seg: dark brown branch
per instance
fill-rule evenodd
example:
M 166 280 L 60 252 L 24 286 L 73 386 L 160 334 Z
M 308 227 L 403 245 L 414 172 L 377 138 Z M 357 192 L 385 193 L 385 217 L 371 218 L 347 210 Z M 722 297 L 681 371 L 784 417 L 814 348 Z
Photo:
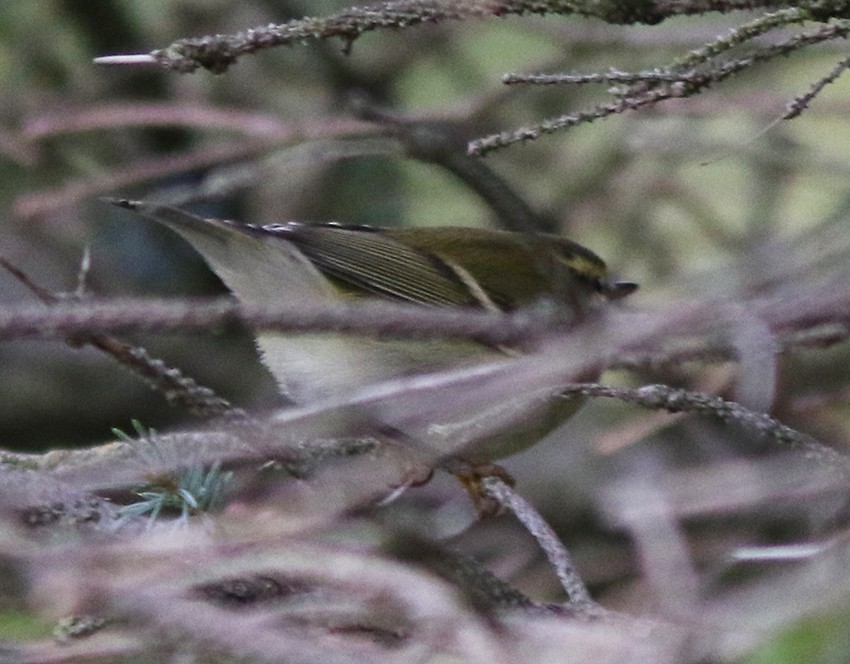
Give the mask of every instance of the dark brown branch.
M 362 119 L 374 122 L 392 132 L 402 144 L 410 157 L 437 165 L 455 176 L 480 197 L 493 211 L 504 228 L 521 232 L 554 232 L 556 225 L 554 221 L 536 213 L 505 179 L 500 176 L 482 160 L 469 156 L 466 151 L 467 141 L 464 129 L 459 123 L 443 120 L 419 120 L 405 118 L 379 109 L 360 96 L 351 101 L 356 114 Z
M 132 345 L 112 335 L 96 332 L 67 336 L 67 343 L 75 347 L 89 345 L 105 353 L 140 377 L 155 390 L 162 393 L 170 404 L 183 406 L 191 413 L 199 417 L 208 418 L 223 417 L 227 419 L 241 419 L 247 416 L 244 410 L 235 407 L 208 387 L 199 384 L 176 367 L 171 367 L 161 360 L 151 357 L 144 348 Z M 44 303 L 52 307 L 58 306 L 63 300 L 34 283 L 25 273 L 0 256 L 0 264 L 28 288 Z M 81 271 L 79 290 L 82 290 L 85 272 Z

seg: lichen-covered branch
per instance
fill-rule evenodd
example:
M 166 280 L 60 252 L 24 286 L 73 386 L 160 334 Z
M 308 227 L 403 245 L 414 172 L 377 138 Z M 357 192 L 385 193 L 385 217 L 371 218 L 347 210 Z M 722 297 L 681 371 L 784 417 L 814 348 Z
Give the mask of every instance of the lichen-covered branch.
M 728 401 L 716 396 L 675 388 L 665 385 L 648 385 L 637 388 L 623 388 L 601 385 L 575 385 L 564 394 L 613 398 L 652 409 L 662 409 L 672 412 L 690 412 L 713 416 L 725 422 L 734 422 L 751 432 L 783 446 L 801 451 L 809 458 L 828 467 L 837 473 L 845 481 L 850 480 L 850 458 L 830 447 L 819 442 L 810 436 L 785 425 L 765 413 L 755 412 L 736 402 Z
M 260 26 L 230 35 L 221 34 L 179 40 L 167 47 L 144 54 L 101 57 L 96 61 L 106 64 L 157 64 L 182 73 L 188 73 L 202 68 L 218 73 L 224 72 L 243 55 L 256 53 L 267 48 L 337 38 L 342 39 L 346 52 L 358 37 L 367 32 L 383 29 L 404 29 L 420 25 L 478 18 L 552 14 L 591 17 L 613 24 L 656 24 L 671 16 L 793 7 L 797 3 L 762 0 L 520 0 L 471 0 L 467 2 L 454 2 L 450 0 L 396 0 L 359 7 L 355 6 L 334 15 L 295 19 L 283 24 Z M 837 13 L 833 3 L 816 3 L 806 12 L 806 16 L 822 20 Z
M 801 20 L 800 14 L 790 11 L 782 14 L 781 20 L 754 23 L 752 29 L 740 31 L 740 38 L 724 38 L 693 53 L 668 67 L 642 72 L 611 71 L 601 74 L 537 74 L 525 77 L 514 74 L 505 77 L 504 82 L 509 84 L 526 83 L 551 85 L 557 83 L 574 84 L 604 83 L 608 84 L 627 83 L 631 87 L 614 90 L 614 101 L 601 103 L 590 109 L 567 114 L 526 127 L 490 135 L 470 142 L 468 149 L 470 154 L 484 155 L 494 150 L 517 143 L 536 139 L 543 135 L 601 119 L 613 115 L 652 106 L 669 99 L 691 97 L 757 64 L 796 52 L 804 48 L 836 39 L 846 38 L 850 31 L 850 20 L 839 20 L 792 36 L 776 43 L 757 47 L 742 56 L 717 61 L 712 59 L 729 48 L 742 43 L 761 31 Z M 841 73 L 842 69 L 826 82 L 824 86 Z
M 593 16 L 614 23 L 656 23 L 666 16 L 655 9 L 656 3 L 615 0 L 598 1 L 578 0 L 472 0 L 468 2 L 454 2 L 450 0 L 397 0 L 358 7 L 352 7 L 335 15 L 297 19 L 278 25 L 261 26 L 231 35 L 219 35 L 179 40 L 168 47 L 153 51 L 149 55 L 108 57 L 99 61 L 106 63 L 143 63 L 154 62 L 185 74 L 203 68 L 218 73 L 224 72 L 242 55 L 254 53 L 267 48 L 335 38 L 342 39 L 347 51 L 357 38 L 367 32 L 380 29 L 401 29 L 415 26 L 476 18 L 534 14 L 551 14 Z

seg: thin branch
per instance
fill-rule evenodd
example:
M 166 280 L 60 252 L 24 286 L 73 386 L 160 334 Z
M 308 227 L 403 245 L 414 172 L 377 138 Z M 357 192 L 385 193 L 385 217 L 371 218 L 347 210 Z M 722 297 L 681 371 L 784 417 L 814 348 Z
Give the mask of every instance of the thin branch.
M 263 127 L 256 127 L 257 133 L 246 131 L 250 137 L 205 146 L 183 153 L 142 160 L 125 168 L 105 170 L 93 178 L 89 177 L 73 180 L 56 189 L 39 191 L 18 197 L 13 206 L 13 213 L 20 218 L 28 219 L 69 207 L 87 198 L 112 192 L 150 180 L 161 180 L 171 175 L 257 157 L 293 141 L 375 134 L 374 128 L 360 121 L 347 118 L 332 118 L 311 123 L 297 124 L 281 123 L 275 135 L 267 134 L 273 127 L 264 123 L 261 116 L 245 116 L 246 122 L 255 117 Z M 148 107 L 147 112 L 137 115 L 129 114 L 123 117 L 127 122 L 158 123 L 153 115 L 154 107 Z M 106 126 L 110 126 L 105 116 L 79 117 L 79 130 L 96 129 L 98 125 L 85 123 L 104 122 Z M 62 127 L 49 127 L 37 124 L 31 129 L 38 135 L 48 135 L 53 131 L 63 131 Z M 178 123 L 184 121 L 193 126 L 191 120 L 178 110 L 166 121 Z M 224 116 L 206 115 L 206 123 L 224 121 Z M 65 128 L 69 131 L 78 130 L 72 125 Z M 198 122 L 205 122 L 203 113 Z
M 451 173 L 482 198 L 493 211 L 504 228 L 522 232 L 553 232 L 556 226 L 555 222 L 535 212 L 508 182 L 482 161 L 466 154 L 466 141 L 464 128 L 458 123 L 445 120 L 425 120 L 409 119 L 380 109 L 359 95 L 353 100 L 354 112 L 361 118 L 387 128 L 397 137 L 410 157 L 434 164 Z
M 535 125 L 490 135 L 470 142 L 467 149 L 470 155 L 483 156 L 497 149 L 504 148 L 519 142 L 524 142 L 539 139 L 542 135 L 553 133 L 580 124 L 587 123 L 629 110 L 637 110 L 645 106 L 653 105 L 663 100 L 686 96 L 684 88 L 677 83 L 663 89 L 651 91 L 637 98 L 620 99 L 614 102 L 600 104 L 590 110 L 563 115 L 553 119 L 545 120 Z
M 502 82 L 507 85 L 531 84 L 544 86 L 562 84 L 577 85 L 627 83 L 674 83 L 682 80 L 682 74 L 666 70 L 642 72 L 624 72 L 612 68 L 606 73 L 579 74 L 553 73 L 521 74 L 511 73 L 503 75 Z
M 670 66 L 652 71 L 638 72 L 623 72 L 612 68 L 604 74 L 508 74 L 503 77 L 502 82 L 509 85 L 518 84 L 550 85 L 557 84 L 568 84 L 581 85 L 593 83 L 625 83 L 629 84 L 640 83 L 664 82 L 671 83 L 682 80 L 682 73 L 687 71 L 776 28 L 805 21 L 806 15 L 804 10 L 796 7 L 761 16 L 732 30 L 729 34 L 690 52 L 684 57 L 677 60 Z
M 41 114 L 26 121 L 21 132 L 29 139 L 41 139 L 74 132 L 97 131 L 110 128 L 123 129 L 134 126 L 174 126 L 209 129 L 232 130 L 248 135 L 263 137 L 299 134 L 304 131 L 304 127 L 283 122 L 274 115 L 218 107 L 211 105 L 176 103 L 148 103 L 144 104 L 114 103 L 76 110 L 69 109 Z M 331 123 L 333 119 L 327 119 L 323 123 Z
M 804 94 L 797 97 L 790 103 L 781 118 L 783 120 L 790 120 L 800 115 L 803 111 L 807 109 L 809 104 L 825 87 L 838 79 L 850 66 L 850 56 L 840 61 L 830 72 L 813 83 L 809 91 Z
M 83 200 L 151 180 L 164 178 L 171 175 L 239 159 L 249 158 L 270 148 L 268 140 L 250 139 L 244 138 L 201 148 L 187 152 L 136 162 L 126 168 L 106 170 L 93 179 L 89 177 L 73 180 L 56 189 L 39 191 L 17 197 L 13 206 L 13 215 L 23 219 L 29 219 L 70 207 Z
M 715 58 L 722 54 L 758 37 L 774 29 L 795 23 L 802 23 L 807 17 L 806 11 L 798 7 L 788 9 L 766 14 L 731 30 L 729 34 L 688 53 L 685 57 L 675 61 L 669 69 L 678 70 L 686 70 Z
M 223 73 L 243 55 L 256 53 L 267 48 L 300 44 L 335 38 L 342 39 L 344 52 L 349 53 L 353 42 L 363 34 L 374 30 L 405 29 L 421 25 L 480 18 L 554 14 L 565 16 L 573 15 L 597 19 L 616 25 L 638 24 L 655 25 L 670 17 L 722 12 L 749 11 L 760 9 L 797 11 L 814 20 L 824 21 L 847 14 L 841 3 L 816 3 L 802 11 L 795 8 L 797 3 L 778 0 L 666 0 L 626 2 L 622 0 L 502 0 L 497 3 L 487 0 L 470 0 L 462 3 L 449 0 L 391 0 L 361 7 L 355 6 L 329 16 L 300 18 L 282 24 L 261 26 L 230 35 L 218 35 L 178 40 L 168 47 L 145 54 L 112 55 L 96 58 L 94 63 L 109 65 L 145 65 L 156 64 L 183 73 L 189 73 L 201 68 L 217 73 Z M 782 19 L 761 19 L 766 23 Z
M 803 452 L 806 457 L 824 465 L 837 473 L 845 480 L 850 480 L 850 458 L 806 434 L 785 425 L 766 414 L 752 411 L 738 403 L 724 400 L 719 397 L 662 385 L 649 385 L 638 388 L 621 388 L 596 384 L 586 384 L 572 386 L 563 393 L 567 396 L 607 397 L 653 409 L 663 409 L 673 413 L 690 412 L 711 415 L 725 422 L 734 422 L 753 433 L 781 445 Z
M 577 112 L 546 120 L 535 125 L 490 135 L 470 142 L 468 146 L 469 154 L 482 156 L 494 150 L 517 143 L 537 139 L 542 135 L 562 130 L 580 124 L 589 123 L 613 115 L 650 106 L 669 99 L 691 97 L 718 83 L 759 63 L 790 54 L 807 47 L 840 38 L 846 38 L 850 32 L 850 21 L 841 20 L 823 25 L 814 30 L 800 33 L 780 42 L 753 50 L 742 57 L 731 59 L 718 65 L 679 71 L 679 67 L 675 65 L 665 71 L 628 74 L 622 78 L 633 78 L 639 82 L 636 87 L 617 92 L 617 98 L 613 101 L 599 104 L 589 110 Z M 666 81 L 667 74 L 678 74 L 678 80 L 671 82 Z M 565 82 L 577 83 L 583 78 L 568 77 Z M 586 82 L 603 82 L 591 76 Z M 620 77 L 617 72 L 612 78 Z
M 380 29 L 398 29 L 474 18 L 553 14 L 595 17 L 616 24 L 644 23 L 655 24 L 665 17 L 649 2 L 631 3 L 618 1 L 600 2 L 596 0 L 503 0 L 497 3 L 487 0 L 472 0 L 460 3 L 452 0 L 396 0 L 359 7 L 351 7 L 337 14 L 323 17 L 306 17 L 278 25 L 261 26 L 231 35 L 220 35 L 178 40 L 168 47 L 145 54 L 103 56 L 94 61 L 99 64 L 157 64 L 184 74 L 202 68 L 222 74 L 243 55 L 256 53 L 266 48 L 306 43 L 340 37 L 345 52 L 349 52 L 354 41 L 364 33 Z
M 698 615 L 699 577 L 689 554 L 689 548 L 675 508 L 660 482 L 664 469 L 658 461 L 647 454 L 637 459 L 637 469 L 625 477 L 617 478 L 616 483 L 607 492 L 606 511 L 611 512 L 618 526 L 628 530 L 644 577 L 653 595 L 660 614 L 673 620 L 688 621 Z
M 602 611 L 600 607 L 593 601 L 587 588 L 577 571 L 568 552 L 554 531 L 532 505 L 516 492 L 503 480 L 491 476 L 481 479 L 481 487 L 484 493 L 512 512 L 539 544 L 553 567 L 557 576 L 569 599 L 569 604 L 585 611 Z
M 89 345 L 105 353 L 140 377 L 151 387 L 162 394 L 170 404 L 184 407 L 191 413 L 199 417 L 208 418 L 242 419 L 248 416 L 245 411 L 235 407 L 208 387 L 199 384 L 176 367 L 171 367 L 161 360 L 150 356 L 145 348 L 132 345 L 114 336 L 98 332 L 66 336 L 67 343 L 74 347 Z M 52 308 L 66 301 L 34 283 L 24 272 L 0 256 L 0 265 L 27 287 L 44 303 Z M 86 251 L 78 277 L 77 294 L 82 295 L 90 262 Z M 74 299 L 78 305 L 82 301 Z
M 331 330 L 348 333 L 364 333 L 418 338 L 437 337 L 469 338 L 495 345 L 518 343 L 553 329 L 558 324 L 558 316 L 541 310 L 525 311 L 505 315 L 487 312 L 439 310 L 412 305 L 367 302 L 328 304 L 306 302 L 287 305 L 258 306 L 240 303 L 230 298 L 218 298 L 210 300 L 118 299 L 59 304 L 48 309 L 30 306 L 0 308 L 0 340 L 27 339 L 64 339 L 90 333 L 94 330 L 121 333 L 207 332 L 237 324 L 244 324 L 256 328 L 290 332 L 321 331 Z
M 116 298 L 59 303 L 50 308 L 21 305 L 0 307 L 0 341 L 31 339 L 66 339 L 94 333 L 206 333 L 236 324 L 253 328 L 289 332 L 329 331 L 407 338 L 465 338 L 492 345 L 523 345 L 565 329 L 558 312 L 546 307 L 524 309 L 507 314 L 469 310 L 438 309 L 390 302 L 303 303 L 261 306 L 240 303 L 230 298 L 167 300 L 140 298 Z M 737 350 L 733 344 L 716 338 L 709 340 L 698 337 L 710 327 L 717 333 L 717 323 L 732 322 L 736 312 L 710 301 L 677 308 L 678 315 L 611 312 L 622 319 L 614 322 L 614 327 L 623 329 L 661 320 L 668 322 L 665 331 L 611 358 L 609 367 L 633 368 L 690 362 L 714 362 L 736 360 Z M 780 303 L 747 302 L 747 306 L 754 316 L 765 321 L 781 352 L 796 348 L 824 348 L 846 341 L 850 324 L 850 293 L 836 291 L 829 296 L 804 292 Z M 684 336 L 687 344 L 673 343 Z

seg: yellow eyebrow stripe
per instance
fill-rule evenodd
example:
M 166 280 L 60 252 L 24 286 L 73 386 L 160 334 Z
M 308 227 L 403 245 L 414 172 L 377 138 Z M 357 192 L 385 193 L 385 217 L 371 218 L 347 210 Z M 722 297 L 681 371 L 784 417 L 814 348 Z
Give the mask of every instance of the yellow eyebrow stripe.
M 559 258 L 574 272 L 581 275 L 591 281 L 605 279 L 607 272 L 605 264 L 600 261 L 592 260 L 582 255 L 575 254 L 568 256 L 560 255 Z

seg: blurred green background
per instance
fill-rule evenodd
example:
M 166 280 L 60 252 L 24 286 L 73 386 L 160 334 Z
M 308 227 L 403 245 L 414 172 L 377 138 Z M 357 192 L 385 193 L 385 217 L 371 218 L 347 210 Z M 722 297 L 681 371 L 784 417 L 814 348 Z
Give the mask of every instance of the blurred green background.
M 435 165 L 405 159 L 350 115 L 350 94 L 364 91 L 376 104 L 403 115 L 461 120 L 470 139 L 588 107 L 605 98 L 602 89 L 504 87 L 499 80 L 504 72 L 638 70 L 661 66 L 736 26 L 741 16 L 682 19 L 651 27 L 606 26 L 592 21 L 554 17 L 481 20 L 364 35 L 345 56 L 338 41 L 273 50 L 242 59 L 223 76 L 200 72 L 186 76 L 153 68 L 96 66 L 92 57 L 149 51 L 179 39 L 339 11 L 344 2 L 183 0 L 8 0 L 0 5 L 0 254 L 56 294 L 75 290 L 80 257 L 88 246 L 93 262 L 87 285 L 90 295 L 207 295 L 225 292 L 200 259 L 179 238 L 98 203 L 98 196 L 209 191 L 194 210 L 259 222 L 305 219 L 381 225 L 493 225 L 493 212 L 458 180 Z M 557 220 L 559 231 L 602 254 L 615 274 L 642 284 L 632 304 L 649 307 L 691 298 L 734 300 L 738 296 L 829 281 L 850 259 L 850 78 L 840 79 L 824 91 L 801 118 L 766 129 L 792 99 L 843 57 L 843 44 L 831 44 L 762 65 L 693 99 L 670 101 L 650 110 L 614 117 L 495 153 L 485 159 L 533 206 Z M 110 359 L 57 342 L 0 343 L 0 439 L 5 448 L 33 450 L 100 443 L 133 418 L 160 429 L 186 419 Z M 739 441 L 709 425 L 670 424 L 624 406 L 593 402 L 566 434 L 580 443 L 566 449 L 562 437 L 545 443 L 507 463 L 525 492 L 564 533 L 589 526 L 577 552 L 597 589 L 630 577 L 631 563 L 615 535 L 593 537 L 589 503 L 593 480 L 575 471 L 596 453 L 604 466 L 617 449 L 617 464 L 628 464 L 630 449 L 654 445 L 684 459 L 723 459 Z M 838 446 L 847 443 L 848 352 L 846 345 L 782 357 L 774 415 Z M 151 351 L 243 407 L 268 408 L 279 401 L 271 380 L 257 360 L 248 333 L 137 339 Z M 751 662 L 844 662 L 850 654 L 833 620 L 818 622 L 819 645 L 799 649 L 807 628 L 763 645 Z M 731 390 L 735 369 L 724 365 L 609 377 L 628 382 L 664 382 L 708 390 Z M 34 301 L 32 294 L 5 271 L 0 271 L 0 306 Z M 543 592 L 550 580 L 539 565 L 526 572 L 525 588 Z M 617 586 L 609 601 L 629 606 L 641 588 Z M 774 523 L 776 540 L 795 533 L 804 516 Z M 695 544 L 695 558 L 709 563 L 718 549 Z M 720 541 L 750 541 L 729 526 Z M 592 562 L 608 541 L 615 549 L 596 567 Z

